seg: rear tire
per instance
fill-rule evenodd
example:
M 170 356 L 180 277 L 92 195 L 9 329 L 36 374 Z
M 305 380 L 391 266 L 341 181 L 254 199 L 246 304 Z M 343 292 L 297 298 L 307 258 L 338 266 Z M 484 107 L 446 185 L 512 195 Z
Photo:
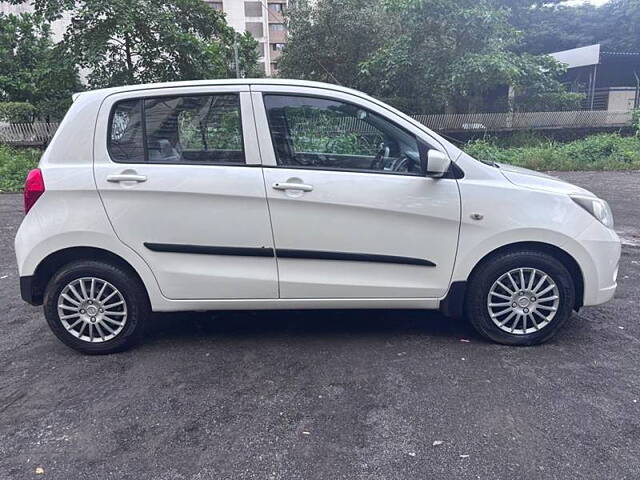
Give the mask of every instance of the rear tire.
M 470 279 L 465 304 L 465 315 L 476 330 L 484 337 L 504 345 L 534 345 L 543 343 L 551 339 L 570 317 L 575 301 L 575 288 L 572 276 L 564 265 L 554 257 L 546 253 L 533 250 L 524 250 L 502 253 L 481 264 L 473 273 Z
M 130 347 L 139 340 L 145 323 L 150 313 L 149 301 L 145 290 L 139 279 L 126 270 L 118 266 L 99 261 L 85 260 L 70 263 L 62 267 L 51 279 L 46 288 L 44 298 L 44 312 L 48 325 L 56 336 L 66 345 L 84 354 L 107 354 L 121 351 Z

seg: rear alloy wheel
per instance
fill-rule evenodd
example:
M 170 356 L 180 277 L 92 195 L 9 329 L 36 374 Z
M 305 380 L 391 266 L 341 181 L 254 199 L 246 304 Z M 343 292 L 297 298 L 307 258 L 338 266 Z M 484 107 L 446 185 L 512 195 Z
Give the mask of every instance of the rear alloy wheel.
M 546 253 L 533 251 L 521 251 L 502 254 L 480 265 L 470 281 L 466 304 L 466 316 L 480 334 L 497 342 L 512 345 L 530 345 L 542 343 L 551 338 L 570 316 L 575 298 L 573 279 L 565 266 L 554 257 Z
M 105 342 L 114 338 L 124 329 L 127 319 L 127 303 L 119 290 L 107 281 L 94 277 L 84 277 L 71 282 L 61 292 L 58 299 L 58 315 L 62 324 L 67 331 L 77 338 L 91 343 L 96 342 Z
M 133 344 L 139 337 L 150 310 L 146 293 L 139 280 L 121 267 L 97 261 L 78 261 L 62 267 L 50 281 L 45 292 L 44 306 L 45 316 L 50 327 L 56 336 L 68 346 L 84 353 L 93 354 L 105 354 L 124 350 Z

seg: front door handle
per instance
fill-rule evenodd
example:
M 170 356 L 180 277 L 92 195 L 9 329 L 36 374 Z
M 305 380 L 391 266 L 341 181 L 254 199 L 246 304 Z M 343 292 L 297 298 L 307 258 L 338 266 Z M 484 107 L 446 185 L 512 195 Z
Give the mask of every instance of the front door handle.
M 309 192 L 313 190 L 313 186 L 306 184 L 301 183 L 283 182 L 273 183 L 273 189 L 285 191 L 286 190 L 296 190 L 305 192 Z
M 114 174 L 107 176 L 107 181 L 112 183 L 127 182 L 137 182 L 139 183 L 147 181 L 147 177 L 143 175 L 133 174 Z

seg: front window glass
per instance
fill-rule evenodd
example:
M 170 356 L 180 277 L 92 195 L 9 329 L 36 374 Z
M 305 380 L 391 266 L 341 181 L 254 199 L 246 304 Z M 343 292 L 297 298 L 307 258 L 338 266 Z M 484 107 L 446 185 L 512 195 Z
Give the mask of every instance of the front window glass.
M 300 96 L 265 95 L 265 104 L 277 159 L 278 165 L 325 169 L 338 169 L 416 175 L 421 175 L 418 145 L 415 136 L 395 124 L 376 114 L 352 104 L 328 99 Z

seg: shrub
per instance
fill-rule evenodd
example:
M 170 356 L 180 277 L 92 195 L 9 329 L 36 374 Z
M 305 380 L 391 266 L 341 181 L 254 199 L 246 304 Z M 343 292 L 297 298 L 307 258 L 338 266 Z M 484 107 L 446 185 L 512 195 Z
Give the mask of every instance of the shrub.
M 14 149 L 0 144 L 0 192 L 17 192 L 22 190 L 26 176 L 29 171 L 37 166 L 41 152 L 35 149 Z
M 566 143 L 561 143 L 549 140 L 543 141 L 537 141 L 530 145 L 514 146 L 501 146 L 494 140 L 479 140 L 468 143 L 464 149 L 468 154 L 480 160 L 511 164 L 539 170 L 623 170 L 640 169 L 640 137 L 623 137 L 617 134 L 598 134 Z
M 11 123 L 28 123 L 32 122 L 36 114 L 36 110 L 34 106 L 26 102 L 0 102 L 0 121 L 5 121 Z

